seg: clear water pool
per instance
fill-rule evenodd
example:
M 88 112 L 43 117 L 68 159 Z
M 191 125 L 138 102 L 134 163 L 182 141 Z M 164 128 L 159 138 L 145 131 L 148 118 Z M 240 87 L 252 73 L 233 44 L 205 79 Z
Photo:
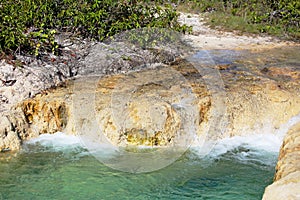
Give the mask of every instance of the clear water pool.
M 267 149 L 259 149 L 242 138 L 232 139 L 218 143 L 213 151 L 203 159 L 197 155 L 197 147 L 193 147 L 184 154 L 181 158 L 171 165 L 160 170 L 149 173 L 135 174 L 127 173 L 114 170 L 104 165 L 92 156 L 77 142 L 75 136 L 65 136 L 57 138 L 57 134 L 26 144 L 21 152 L 9 159 L 5 159 L 10 154 L 3 154 L 0 163 L 0 199 L 225 199 L 239 199 L 261 199 L 265 187 L 271 183 L 274 175 L 277 153 Z

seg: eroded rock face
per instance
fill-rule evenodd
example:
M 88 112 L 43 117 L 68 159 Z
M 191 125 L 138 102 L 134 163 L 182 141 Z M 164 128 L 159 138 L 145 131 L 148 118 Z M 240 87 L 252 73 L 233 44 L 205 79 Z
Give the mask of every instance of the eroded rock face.
M 33 99 L 35 100 L 26 100 L 21 104 L 22 108 L 27 123 L 30 125 L 32 124 L 38 126 L 35 126 L 36 130 L 34 130 L 33 126 L 31 127 L 33 131 L 37 131 L 35 132 L 39 134 L 48 133 L 55 133 L 55 132 L 63 130 L 66 126 L 69 114 L 68 113 L 65 102 L 57 101 L 41 102 L 38 98 L 37 100 Z
M 273 133 L 278 129 L 280 129 L 282 125 L 288 122 L 290 118 L 299 114 L 300 110 L 300 103 L 298 95 L 285 89 L 280 88 L 274 81 L 264 80 L 262 81 L 240 84 L 231 88 L 228 97 L 228 101 L 227 105 L 229 122 L 228 129 L 228 136 L 242 135 L 246 135 L 255 133 L 259 134 L 268 133 Z
M 9 113 L 3 113 L 0 117 L 0 147 L 0 151 L 15 150 L 19 149 L 21 144 L 22 140 L 26 139 L 28 135 L 28 127 L 29 127 L 26 121 L 25 117 L 21 108 L 19 107 L 18 107 L 14 109 Z
M 208 118 L 210 102 L 210 95 L 202 79 L 192 67 L 187 66 L 183 69 L 176 69 L 173 67 L 159 67 L 158 69 L 148 70 L 130 74 L 130 76 L 121 75 L 113 79 L 110 77 L 100 81 L 97 87 L 96 100 L 96 106 L 97 120 L 101 129 L 107 138 L 114 144 L 119 146 L 134 145 L 159 146 L 168 146 L 180 142 L 179 138 L 184 139 L 190 127 L 195 126 L 196 134 L 200 134 L 201 125 L 199 126 L 203 120 Z
M 63 87 L 37 95 L 20 103 L 8 113 L 1 113 L 0 120 L 0 151 L 13 150 L 19 149 L 23 141 L 35 137 L 40 134 L 61 131 L 71 134 L 78 134 L 78 127 L 94 118 L 99 129 L 112 144 L 120 146 L 158 146 L 162 147 L 176 145 L 181 142 L 185 145 L 191 142 L 194 135 L 200 136 L 208 132 L 215 134 L 209 139 L 218 139 L 237 135 L 260 134 L 274 132 L 279 129 L 293 117 L 300 113 L 300 91 L 299 68 L 291 62 L 292 67 L 276 65 L 264 66 L 266 62 L 261 60 L 267 56 L 262 55 L 261 59 L 249 60 L 244 63 L 218 64 L 209 67 L 214 68 L 223 84 L 220 89 L 227 95 L 223 96 L 215 96 L 219 91 L 210 88 L 218 82 L 209 83 L 213 74 L 205 74 L 190 63 L 183 60 L 176 62 L 171 66 L 158 66 L 131 73 L 96 78 L 84 77 L 78 79 L 74 82 L 69 82 Z M 275 182 L 266 189 L 265 199 L 288 198 L 297 200 L 299 188 L 299 126 L 291 129 L 285 140 L 280 153 Z M 217 129 L 209 132 L 214 126 L 213 122 L 221 119 L 225 122 L 221 124 L 222 133 Z M 215 111 L 223 110 L 221 118 L 216 118 Z M 85 113 L 87 106 L 94 112 Z M 218 110 L 216 107 L 224 108 Z M 73 116 L 81 116 L 77 118 Z
M 299 163 L 300 157 L 300 122 L 290 129 L 285 138 L 283 144 L 282 144 L 278 161 L 276 168 L 276 174 L 274 179 L 274 183 L 266 188 L 263 198 L 265 200 L 289 199 L 290 200 L 299 199 L 300 197 L 300 161 Z
M 71 134 L 78 134 L 78 126 L 84 121 L 95 119 L 99 129 L 112 144 L 120 146 L 142 145 L 147 146 L 163 146 L 175 145 L 181 141 L 187 143 L 193 141 L 184 134 L 192 132 L 198 136 L 208 132 L 216 119 L 214 113 L 214 107 L 221 106 L 217 104 L 223 101 L 224 111 L 222 116 L 225 122 L 221 128 L 226 131 L 218 132 L 211 138 L 216 139 L 238 135 L 259 134 L 274 132 L 279 129 L 293 117 L 300 114 L 300 70 L 296 67 L 282 66 L 259 67 L 262 63 L 255 63 L 259 66 L 254 67 L 255 61 L 247 61 L 245 65 L 226 64 L 213 66 L 220 72 L 219 76 L 223 81 L 223 91 L 227 94 L 220 100 L 214 96 L 215 91 L 210 88 L 205 76 L 210 76 L 210 74 L 203 74 L 190 63 L 181 60 L 170 66 L 158 66 L 140 71 L 126 74 L 103 77 L 99 77 L 94 80 L 89 77 L 83 77 L 74 82 L 68 82 L 65 86 L 35 96 L 20 103 L 9 112 L 1 113 L 0 120 L 0 151 L 13 150 L 19 149 L 22 142 L 30 138 L 36 137 L 40 134 L 61 131 Z M 298 123 L 288 132 L 282 145 L 276 171 L 275 182 L 266 188 L 263 199 L 298 199 L 300 184 L 300 145 L 300 124 Z M 84 114 L 88 105 L 94 112 Z M 74 117 L 81 113 L 84 118 L 79 120 Z M 188 130 L 188 126 L 195 129 Z M 83 98 L 82 102 L 76 102 Z
M 91 117 L 95 117 L 99 125 L 100 129 L 109 140 L 115 145 L 123 146 L 130 145 L 163 146 L 173 145 L 181 141 L 190 126 L 195 126 L 195 134 L 200 134 L 203 122 L 209 119 L 210 95 L 201 77 L 193 67 L 175 65 L 172 67 L 159 67 L 156 69 L 146 70 L 132 73 L 128 75 L 119 75 L 98 79 L 98 83 L 95 90 L 90 91 L 95 98 L 95 104 L 96 116 Z M 68 87 L 64 87 L 38 95 L 32 99 L 28 99 L 19 104 L 15 109 L 18 114 L 10 115 L 8 120 L 2 121 L 3 125 L 1 130 L 3 141 L 1 147 L 2 150 L 8 149 L 13 150 L 18 149 L 22 141 L 39 135 L 45 133 L 53 133 L 59 131 L 65 131 L 72 134 L 76 134 L 76 128 L 74 124 L 74 116 L 83 111 L 85 107 L 90 101 L 74 106 L 74 90 L 77 90 L 76 94 L 85 98 L 89 89 L 84 85 L 88 82 L 84 78 L 78 81 L 82 81 L 82 88 L 74 88 L 74 83 L 69 83 Z M 12 128 L 11 119 L 15 120 L 17 124 Z M 22 131 L 17 131 L 17 129 L 22 129 Z M 77 92 L 78 89 L 83 92 Z
M 296 171 L 300 171 L 300 161 L 299 163 L 300 157 L 300 124 L 298 123 L 290 129 L 284 140 L 284 141 L 280 150 L 279 158 L 276 169 L 276 174 L 275 181 L 277 181 Z
M 15 150 L 19 149 L 22 142 L 26 140 L 37 136 L 44 133 L 53 133 L 64 130 L 68 122 L 69 112 L 69 106 L 70 104 L 67 97 L 68 93 L 68 89 L 62 88 L 57 90 L 49 95 L 49 93 L 39 94 L 35 98 L 26 100 L 20 103 L 9 112 L 1 113 L 0 128 L 0 137 L 2 138 L 0 141 L 0 151 L 11 150 Z
M 221 100 L 212 94 L 218 92 L 210 88 L 208 81 L 211 74 L 204 74 L 195 68 L 191 63 L 181 60 L 170 66 L 158 66 L 140 71 L 126 74 L 103 77 L 97 77 L 95 81 L 88 77 L 84 77 L 72 82 L 67 83 L 65 87 L 61 87 L 22 102 L 10 113 L 3 116 L 1 131 L 1 150 L 9 149 L 13 150 L 19 148 L 22 141 L 44 133 L 53 133 L 57 131 L 64 131 L 71 134 L 76 134 L 76 124 L 80 126 L 80 121 L 74 117 L 86 110 L 86 106 L 90 106 L 96 113 L 87 113 L 85 121 L 95 118 L 101 132 L 115 145 L 123 146 L 130 145 L 167 146 L 179 142 L 189 131 L 198 136 L 211 130 L 213 125 L 212 121 L 219 121 L 214 117 L 215 107 L 224 107 L 222 116 L 225 122 L 221 128 L 226 131 L 221 133 L 216 130 L 213 139 L 228 137 L 236 135 L 244 135 L 256 133 L 273 132 L 278 129 L 292 117 L 300 113 L 299 87 L 299 80 L 293 76 L 291 80 L 282 82 L 270 77 L 275 74 L 265 75 L 266 70 L 247 68 L 243 66 L 219 65 L 214 66 L 220 73 L 218 77 L 224 81 L 223 89 L 226 94 Z M 86 100 L 80 102 L 81 97 Z M 188 127 L 194 128 L 188 131 Z M 224 104 L 218 105 L 221 101 Z

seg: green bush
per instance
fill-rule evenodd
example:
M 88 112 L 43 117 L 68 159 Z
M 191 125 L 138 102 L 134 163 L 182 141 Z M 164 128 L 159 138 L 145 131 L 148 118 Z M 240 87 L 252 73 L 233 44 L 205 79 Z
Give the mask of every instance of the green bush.
M 14 52 L 29 53 L 37 55 L 46 51 L 56 52 L 59 46 L 54 39 L 55 34 L 59 32 L 69 32 L 81 37 L 94 39 L 98 41 L 102 41 L 106 38 L 126 30 L 145 27 L 170 28 L 174 30 L 184 32 L 190 30 L 188 26 L 181 26 L 177 21 L 178 13 L 169 5 L 160 6 L 158 3 L 144 3 L 147 1 L 142 1 L 124 0 L 120 1 L 108 0 L 18 0 L 7 0 L 0 3 L 0 51 L 10 54 L 14 54 Z

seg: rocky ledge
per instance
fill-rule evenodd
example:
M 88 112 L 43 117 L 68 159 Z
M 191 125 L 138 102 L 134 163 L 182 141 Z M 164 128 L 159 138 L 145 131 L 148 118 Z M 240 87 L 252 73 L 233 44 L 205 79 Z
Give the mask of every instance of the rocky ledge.
M 207 137 L 207 132 L 209 139 L 219 139 L 238 135 L 261 134 L 265 132 L 274 133 L 283 127 L 293 117 L 300 113 L 299 69 L 287 67 L 283 75 L 280 70 L 283 66 L 274 66 L 266 68 L 259 63 L 254 67 L 253 53 L 244 63 L 240 61 L 225 65 L 215 63 L 214 67 L 202 65 L 201 69 L 196 63 L 185 60 L 178 60 L 169 65 L 158 64 L 131 73 L 108 76 L 86 76 L 65 82 L 65 84 L 55 89 L 49 90 L 19 103 L 8 112 L 2 112 L 0 135 L 2 139 L 0 145 L 2 151 L 18 149 L 23 141 L 41 134 L 62 131 L 72 134 L 78 134 L 84 122 L 95 120 L 100 131 L 115 145 L 121 146 L 136 145 L 163 146 L 173 145 L 181 140 L 187 132 L 192 132 L 199 137 Z M 186 127 L 193 127 L 193 130 L 188 131 Z M 258 53 L 264 58 L 263 52 Z M 278 50 L 279 55 L 282 50 Z

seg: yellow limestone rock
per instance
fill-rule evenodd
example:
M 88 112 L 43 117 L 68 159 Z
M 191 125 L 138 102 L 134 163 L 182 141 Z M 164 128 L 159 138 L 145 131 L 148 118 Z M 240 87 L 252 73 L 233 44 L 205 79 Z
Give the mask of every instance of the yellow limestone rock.
M 264 192 L 263 200 L 299 200 L 300 198 L 300 171 L 296 171 L 291 173 L 283 178 L 276 181 L 265 189 L 265 194 Z
M 285 138 L 280 150 L 280 152 L 276 168 L 276 173 L 274 183 L 267 187 L 264 194 L 263 199 L 266 200 L 280 200 L 284 199 L 291 200 L 296 200 L 300 199 L 300 122 L 290 129 Z
M 207 132 L 214 120 L 213 116 L 218 110 L 212 110 L 218 106 L 223 108 L 225 121 L 222 135 L 217 130 L 215 137 L 210 137 L 216 139 L 238 135 L 244 135 L 256 133 L 273 132 L 283 124 L 287 123 L 290 118 L 300 113 L 300 103 L 298 90 L 294 90 L 298 84 L 290 90 L 283 86 L 279 87 L 274 80 L 266 78 L 257 78 L 256 72 L 252 74 L 239 71 L 221 73 L 219 78 L 223 80 L 227 96 L 217 97 L 211 95 L 218 92 L 208 89 L 209 79 L 204 81 L 203 76 L 210 77 L 203 74 L 190 64 L 184 61 L 179 61 L 170 66 L 163 66 L 153 69 L 148 69 L 137 72 L 133 72 L 126 75 L 122 74 L 98 78 L 96 82 L 87 76 L 78 80 L 76 89 L 73 82 L 67 83 L 66 87 L 57 88 L 24 101 L 17 106 L 14 112 L 8 115 L 6 120 L 0 120 L 4 124 L 0 128 L 0 150 L 9 149 L 16 149 L 23 141 L 44 133 L 53 133 L 59 131 L 63 131 L 70 134 L 76 134 L 76 123 L 79 127 L 81 122 L 75 122 L 73 117 L 85 112 L 85 107 L 92 103 L 92 99 L 96 99 L 93 106 L 94 113 L 88 113 L 87 118 L 94 117 L 102 133 L 109 139 L 112 144 L 122 146 L 131 145 L 164 146 L 172 145 L 176 137 L 180 137 L 189 132 L 187 129 L 179 130 L 185 127 L 195 127 L 194 133 L 199 136 Z M 85 101 L 74 104 L 74 94 L 78 95 L 76 100 L 85 99 Z M 91 88 L 90 84 L 94 84 L 96 88 Z M 223 100 L 223 105 L 216 105 Z M 11 134 L 11 130 L 17 134 Z M 190 116 L 186 115 L 191 112 Z

